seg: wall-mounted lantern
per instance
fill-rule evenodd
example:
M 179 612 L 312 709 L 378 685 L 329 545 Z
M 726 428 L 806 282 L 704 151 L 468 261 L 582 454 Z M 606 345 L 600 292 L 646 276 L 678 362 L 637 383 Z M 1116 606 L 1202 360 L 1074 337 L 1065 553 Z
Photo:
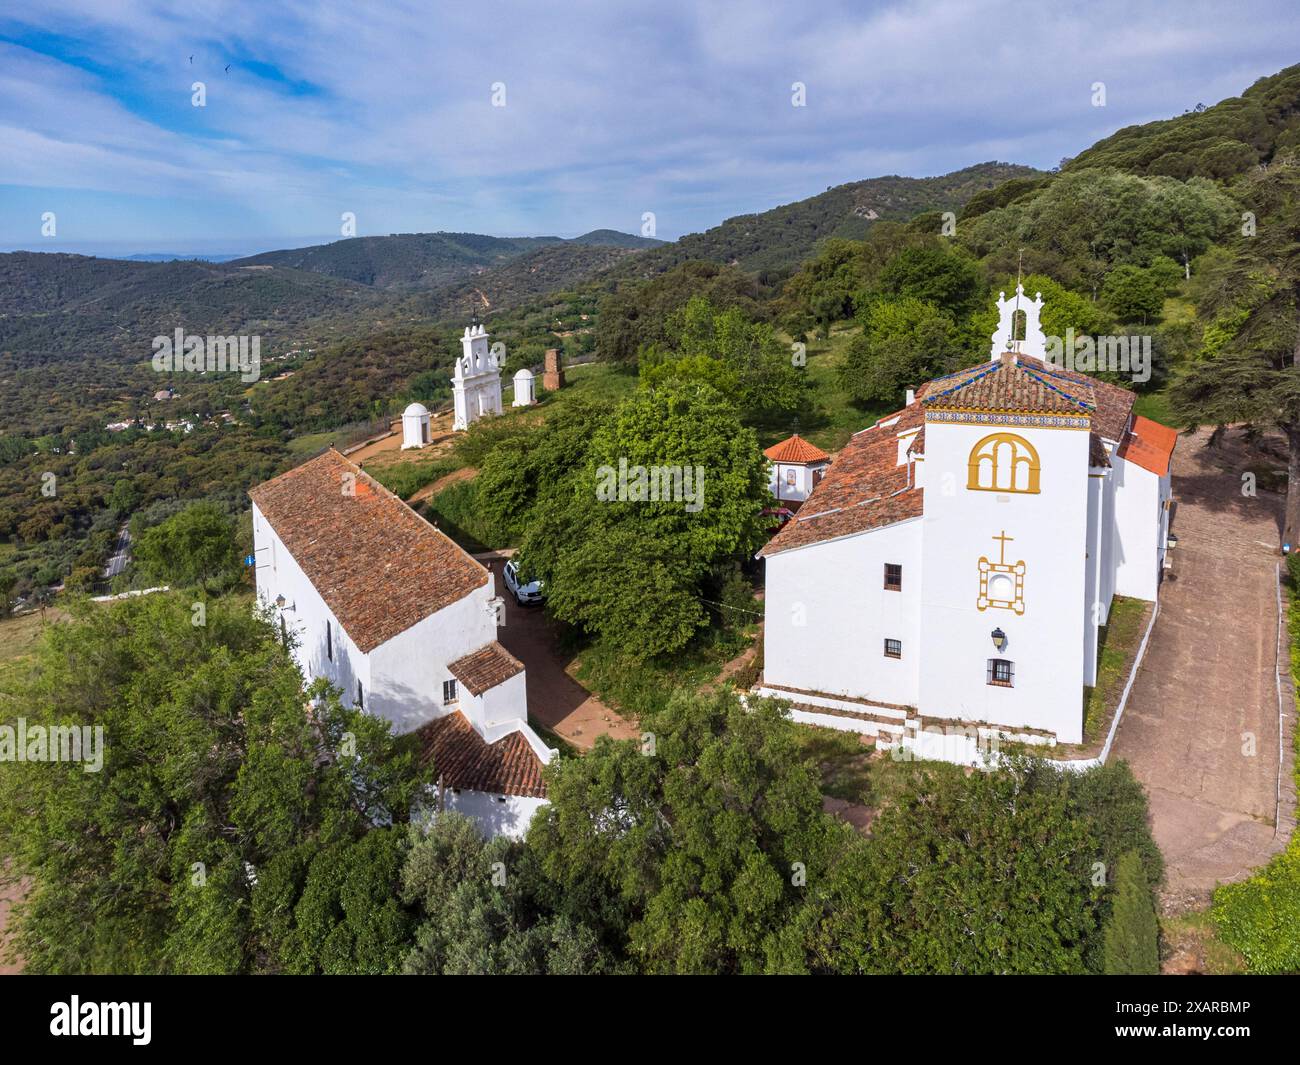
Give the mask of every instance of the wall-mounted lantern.
M 991 637 L 996 650 L 1000 652 L 1004 651 L 1007 645 L 1007 637 L 1003 630 L 999 627 L 994 629 L 991 634 Z

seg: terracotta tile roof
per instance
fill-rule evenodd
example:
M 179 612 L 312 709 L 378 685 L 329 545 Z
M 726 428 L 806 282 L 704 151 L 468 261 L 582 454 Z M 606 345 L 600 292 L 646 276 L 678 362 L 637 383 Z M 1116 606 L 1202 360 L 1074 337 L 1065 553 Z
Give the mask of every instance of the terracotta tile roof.
M 987 362 L 928 383 L 920 400 L 927 409 L 966 410 L 1026 413 L 1077 414 L 1091 415 L 1097 405 L 1091 383 L 1080 375 L 1068 379 L 1043 371 L 1041 362 L 1038 366 L 1028 365 L 1029 360 L 1014 361 L 1007 355 L 1001 360 Z
M 524 664 L 508 652 L 500 643 L 494 641 L 452 663 L 446 668 L 476 697 L 525 670 Z
M 1132 427 L 1117 451 L 1120 457 L 1160 476 L 1169 472 L 1171 458 L 1177 442 L 1177 431 L 1139 415 L 1133 417 Z
M 543 764 L 521 732 L 513 732 L 491 744 L 486 742 L 460 712 L 456 711 L 429 722 L 416 731 L 420 747 L 419 761 L 423 765 L 432 760 L 435 777 L 449 787 L 497 794 L 545 798 L 547 793 L 542 773 Z
M 249 495 L 355 644 L 364 654 L 490 581 L 489 573 L 463 550 L 333 448 L 291 470 L 250 490 Z
M 1083 381 L 1091 387 L 1096 403 L 1096 409 L 1093 415 L 1093 429 L 1106 439 L 1116 443 L 1121 440 L 1128 426 L 1130 414 L 1137 395 L 1130 390 L 1079 372 L 1062 368 L 1028 356 L 1020 356 L 1020 363 L 1040 373 L 1067 381 Z
M 790 549 L 864 531 L 922 515 L 924 490 L 910 486 L 910 464 L 898 465 L 897 436 L 911 429 L 921 428 L 906 450 L 909 456 L 924 455 L 924 411 L 961 409 L 1032 413 L 1071 414 L 1090 416 L 1089 462 L 1094 468 L 1111 465 L 1101 438 L 1117 442 L 1126 436 L 1135 395 L 1131 391 L 1078 372 L 1066 370 L 1023 354 L 1015 361 L 988 361 L 929 382 L 917 389 L 917 401 L 897 415 L 888 416 L 869 429 L 854 435 L 796 515 L 759 553 L 765 557 Z M 1149 432 L 1127 446 L 1136 449 Z M 1166 433 L 1174 433 L 1155 423 L 1147 423 Z
M 916 402 L 898 414 L 883 419 L 874 426 L 854 435 L 797 513 L 759 553 L 765 557 L 790 549 L 869 530 L 922 515 L 924 492 L 913 483 L 911 463 L 898 464 L 898 434 L 922 425 L 924 413 L 920 404 Z
M 764 450 L 764 455 L 771 461 L 792 464 L 808 464 L 829 460 L 828 454 L 802 438 L 797 433 L 787 439 Z
M 1092 413 L 1093 429 L 1104 438 L 1113 442 L 1119 442 L 1126 432 L 1132 407 L 1136 397 L 1132 391 L 1076 371 L 1069 370 L 1026 355 L 1019 355 L 1018 364 L 1039 379 L 1048 381 L 1067 393 L 1082 392 L 1085 388 L 1091 391 L 1091 399 L 1096 408 Z M 918 399 L 926 399 L 943 391 L 969 383 L 981 371 L 989 370 L 995 366 L 994 362 L 987 361 L 977 365 L 925 384 L 917 390 Z M 960 406 L 964 404 L 955 403 L 951 406 Z

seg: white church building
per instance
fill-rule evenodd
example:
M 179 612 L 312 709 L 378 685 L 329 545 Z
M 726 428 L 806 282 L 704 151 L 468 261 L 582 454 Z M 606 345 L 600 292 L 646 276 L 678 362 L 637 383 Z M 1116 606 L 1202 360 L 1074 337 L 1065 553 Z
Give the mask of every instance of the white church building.
M 491 572 L 339 452 L 332 449 L 251 490 L 257 597 L 272 613 L 306 680 L 324 677 L 342 690 L 344 702 L 391 721 L 396 733 L 418 732 L 424 758 L 432 759 L 441 805 L 475 815 L 489 833 L 521 836 L 547 795 L 541 771 L 555 754 L 527 724 L 525 667 L 496 641 L 498 620 L 502 615 Z
M 1133 392 L 1048 363 L 1039 318 L 1042 297 L 1030 302 L 1021 292 L 999 301 L 1001 320 L 989 361 L 909 390 L 906 407 L 853 436 L 793 517 L 761 552 L 766 566 L 764 675 L 757 690 L 795 703 L 796 719 L 896 739 L 932 720 L 1033 743 L 1081 743 L 1084 687 L 1096 684 L 1099 628 L 1106 623 L 1113 595 L 1156 599 L 1167 547 L 1174 431 L 1132 413 Z M 1024 316 L 1023 340 L 1012 339 L 1016 312 Z

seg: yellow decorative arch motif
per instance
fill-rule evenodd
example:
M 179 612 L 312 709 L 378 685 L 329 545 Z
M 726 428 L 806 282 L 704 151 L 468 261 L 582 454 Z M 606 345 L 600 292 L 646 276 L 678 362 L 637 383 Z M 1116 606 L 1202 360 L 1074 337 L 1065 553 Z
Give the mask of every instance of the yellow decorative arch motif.
M 982 438 L 971 451 L 968 462 L 968 489 L 1004 493 L 1023 493 L 1034 494 L 1039 493 L 1040 463 L 1037 451 L 1027 440 L 1015 434 L 1000 432 Z

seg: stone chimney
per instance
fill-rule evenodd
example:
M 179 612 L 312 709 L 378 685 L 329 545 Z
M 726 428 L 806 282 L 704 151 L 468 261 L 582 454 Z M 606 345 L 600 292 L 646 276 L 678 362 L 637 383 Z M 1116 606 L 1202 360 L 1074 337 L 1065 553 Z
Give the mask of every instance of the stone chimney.
M 564 387 L 564 374 L 561 367 L 560 352 L 558 348 L 546 349 L 544 363 L 543 386 L 548 391 L 556 391 Z

